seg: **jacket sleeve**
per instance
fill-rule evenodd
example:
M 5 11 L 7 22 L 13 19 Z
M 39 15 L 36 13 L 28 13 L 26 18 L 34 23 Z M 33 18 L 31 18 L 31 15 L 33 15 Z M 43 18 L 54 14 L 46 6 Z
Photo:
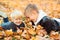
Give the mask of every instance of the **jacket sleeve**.
M 19 25 L 18 28 L 25 27 L 25 24 L 23 23 L 21 25 L 20 23 L 20 27 Z
M 55 20 L 54 20 L 49 17 L 46 16 L 44 17 L 43 18 L 38 24 L 39 24 L 44 27 L 45 31 L 46 30 L 49 34 L 51 30 L 55 30 L 53 31 L 58 30 L 59 23 Z
M 6 22 L 8 23 L 3 23 L 2 26 L 2 28 L 6 30 L 10 30 L 11 28 L 10 22 Z

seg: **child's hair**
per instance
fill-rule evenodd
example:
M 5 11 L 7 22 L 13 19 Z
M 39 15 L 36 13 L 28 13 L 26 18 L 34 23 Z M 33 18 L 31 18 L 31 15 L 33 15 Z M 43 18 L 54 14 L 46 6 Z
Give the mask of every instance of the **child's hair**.
M 10 17 L 14 19 L 14 18 L 18 18 L 19 16 L 19 18 L 23 16 L 23 13 L 21 11 L 15 10 L 11 13 Z
M 24 14 L 26 13 L 30 13 L 32 10 L 36 10 L 37 14 L 38 13 L 38 9 L 36 5 L 34 4 L 29 4 L 26 8 Z

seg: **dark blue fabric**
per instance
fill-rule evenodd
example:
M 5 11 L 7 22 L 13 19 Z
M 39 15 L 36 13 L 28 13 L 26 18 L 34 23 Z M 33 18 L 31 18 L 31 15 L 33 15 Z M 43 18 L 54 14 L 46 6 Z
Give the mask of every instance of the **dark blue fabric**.
M 50 18 L 51 17 L 44 16 L 46 17 L 43 17 L 39 23 L 36 25 L 40 25 L 44 27 L 44 29 L 48 32 L 46 33 L 50 33 L 52 30 L 56 31 L 60 31 L 60 23 L 55 20 Z
M 4 20 L 4 24 L 6 22 L 9 22 L 8 17 L 3 19 Z
M 13 32 L 16 32 L 17 28 L 16 27 L 20 28 L 21 27 L 25 27 L 24 23 L 19 24 L 21 25 L 16 25 L 12 22 L 5 22 L 7 23 L 3 23 L 2 26 L 3 29 L 8 30 L 12 29 Z
M 11 22 L 7 22 L 2 24 L 2 29 L 3 27 L 6 31 L 7 28 L 7 30 L 11 29 L 11 25 L 10 27 Z

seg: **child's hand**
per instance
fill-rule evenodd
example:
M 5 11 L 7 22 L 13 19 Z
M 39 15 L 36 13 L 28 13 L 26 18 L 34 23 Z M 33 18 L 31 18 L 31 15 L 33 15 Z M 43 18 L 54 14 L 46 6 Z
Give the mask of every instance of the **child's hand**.
M 17 33 L 20 34 L 22 34 L 22 30 L 18 29 L 17 28 Z
M 20 29 L 18 29 L 17 32 L 18 34 L 20 31 Z

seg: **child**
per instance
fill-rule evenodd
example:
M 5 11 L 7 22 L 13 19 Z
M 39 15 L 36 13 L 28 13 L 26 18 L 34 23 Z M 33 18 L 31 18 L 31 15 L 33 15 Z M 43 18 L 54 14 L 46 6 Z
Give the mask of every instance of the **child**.
M 21 29 L 20 28 L 25 26 L 23 22 L 22 21 L 22 15 L 23 15 L 20 11 L 16 10 L 15 11 L 11 13 L 10 18 L 11 16 L 11 22 L 8 22 L 8 24 L 5 23 L 5 25 L 2 25 L 2 28 L 6 30 L 8 30 L 12 29 L 13 32 L 17 31 L 17 29 Z
M 42 11 L 44 10 L 39 10 L 38 12 L 38 10 L 36 6 L 37 5 L 31 4 L 30 4 L 26 7 L 25 12 L 26 13 L 24 13 L 26 17 L 30 19 L 30 20 L 34 22 L 35 25 L 39 25 L 43 26 L 45 30 L 49 33 L 51 32 L 49 31 L 55 30 L 53 31 L 57 30 L 55 31 L 60 31 L 60 21 L 58 21 L 55 19 L 53 19 L 47 16 L 48 15 L 44 12 Z M 58 20 L 60 20 L 59 18 Z

